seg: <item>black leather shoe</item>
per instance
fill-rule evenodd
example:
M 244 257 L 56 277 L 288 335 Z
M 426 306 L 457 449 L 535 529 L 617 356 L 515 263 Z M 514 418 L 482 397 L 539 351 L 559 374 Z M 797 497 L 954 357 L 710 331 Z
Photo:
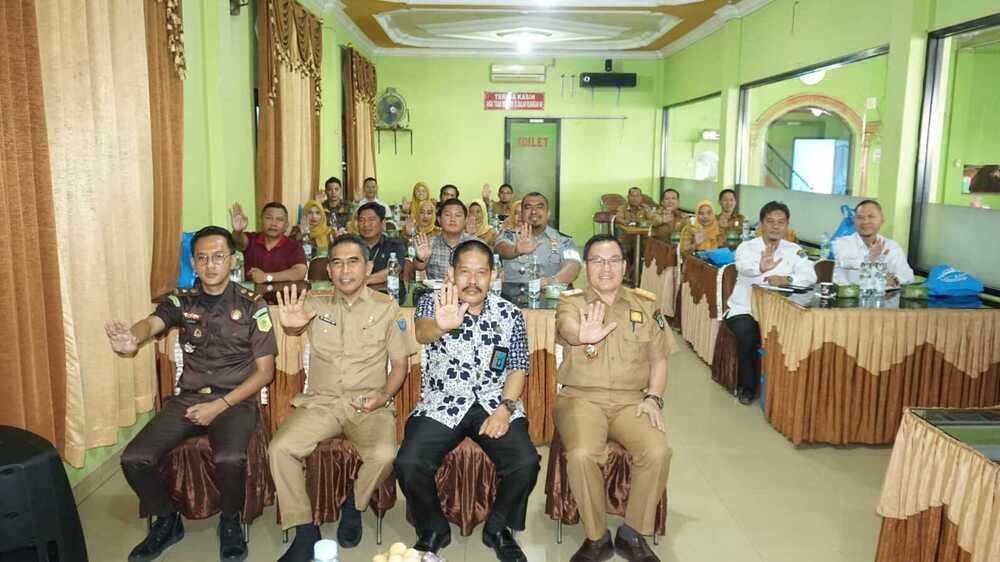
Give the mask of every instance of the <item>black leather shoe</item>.
M 605 535 L 601 539 L 595 540 L 585 539 L 581 546 L 574 555 L 570 558 L 570 562 L 603 562 L 611 559 L 614 555 L 615 550 L 611 537 L 610 532 L 606 531 Z
M 351 548 L 357 546 L 361 541 L 363 530 L 361 512 L 357 510 L 354 504 L 354 497 L 352 493 L 342 505 L 341 516 L 337 532 L 337 541 L 340 546 L 346 548 Z
M 242 562 L 247 559 L 248 550 L 238 516 L 234 517 L 230 517 L 220 516 L 220 520 L 218 530 L 220 541 L 220 560 L 223 562 Z
M 292 543 L 284 555 L 277 562 L 313 562 L 314 544 L 321 539 L 321 534 L 318 527 L 310 523 L 296 526 L 295 537 Z
M 175 513 L 171 515 L 157 517 L 146 538 L 131 551 L 128 557 L 129 562 L 149 562 L 157 558 L 166 549 L 184 538 L 184 528 L 180 514 Z
M 743 405 L 751 405 L 754 400 L 754 393 L 752 390 L 744 389 L 740 389 L 738 392 L 738 398 L 739 402 Z
M 619 528 L 614 541 L 614 550 L 617 555 L 631 562 L 660 562 L 660 560 L 652 551 L 646 542 L 644 537 L 640 535 L 635 535 L 632 539 L 627 539 L 622 536 L 621 528 Z
M 511 531 L 507 528 L 503 528 L 500 532 L 490 533 L 484 529 L 482 536 L 482 540 L 485 545 L 492 548 L 500 562 L 527 562 L 527 558 L 523 551 L 517 543 L 514 538 Z
M 421 533 L 418 540 L 413 547 L 416 550 L 423 552 L 429 552 L 437 554 L 439 550 L 448 546 L 451 542 L 450 531 L 442 534 L 429 530 Z

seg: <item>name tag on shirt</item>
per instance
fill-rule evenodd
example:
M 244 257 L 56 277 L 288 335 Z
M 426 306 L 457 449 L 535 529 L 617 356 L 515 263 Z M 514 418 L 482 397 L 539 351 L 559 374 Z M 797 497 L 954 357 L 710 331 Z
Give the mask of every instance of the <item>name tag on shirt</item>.
M 497 372 L 501 373 L 505 371 L 506 366 L 509 354 L 508 348 L 498 346 L 493 348 L 493 353 L 490 362 L 490 369 Z

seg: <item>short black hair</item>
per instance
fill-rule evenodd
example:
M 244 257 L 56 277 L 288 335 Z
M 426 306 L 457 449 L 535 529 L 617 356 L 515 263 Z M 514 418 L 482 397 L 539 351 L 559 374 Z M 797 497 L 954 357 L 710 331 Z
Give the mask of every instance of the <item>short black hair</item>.
M 230 252 L 236 252 L 236 243 L 234 238 L 230 231 L 222 227 L 211 225 L 202 228 L 194 233 L 190 241 L 190 248 L 192 256 L 195 254 L 195 249 L 197 242 L 201 239 L 212 236 L 222 236 L 226 241 Z
M 775 211 L 782 211 L 785 215 L 786 221 L 790 219 L 790 211 L 787 205 L 779 201 L 770 201 L 762 207 L 759 213 L 759 220 L 763 223 L 765 216 Z
M 523 201 L 529 197 L 541 197 L 545 202 L 547 208 L 549 205 L 549 201 L 545 195 L 536 191 L 532 191 L 534 192 L 530 192 L 523 196 L 521 200 L 523 206 Z
M 371 201 L 366 203 L 358 208 L 355 217 L 360 218 L 361 211 L 370 210 L 376 213 L 380 220 L 384 220 L 386 217 L 385 207 L 377 202 Z
M 344 234 L 336 237 L 329 246 L 328 255 L 332 257 L 334 248 L 342 244 L 352 243 L 358 246 L 360 250 L 365 262 L 370 261 L 370 250 L 368 246 L 360 236 L 352 234 Z
M 865 199 L 856 205 L 854 209 L 856 211 L 865 205 L 874 205 L 882 214 L 883 212 L 882 207 L 878 201 L 871 199 Z
M 340 179 L 336 177 L 332 176 L 331 175 L 324 183 L 324 187 L 328 186 L 331 183 L 335 183 L 341 186 L 342 188 L 342 183 Z
M 264 205 L 261 211 L 261 216 L 267 210 L 272 208 L 283 210 L 287 218 L 289 215 L 288 210 L 284 204 L 277 202 L 272 201 Z
M 457 266 L 460 256 L 469 252 L 478 252 L 486 256 L 489 269 L 491 272 L 493 269 L 494 253 L 488 245 L 477 239 L 463 241 L 454 249 L 450 258 L 450 264 L 453 268 Z
M 443 199 L 443 195 L 445 190 L 450 188 L 455 190 L 456 194 L 456 199 L 460 192 L 458 187 L 452 184 L 445 184 L 440 188 L 439 193 L 439 198 Z
M 732 189 L 726 188 L 728 189 L 724 189 L 719 192 L 718 201 L 721 203 L 723 196 L 727 193 L 728 193 L 732 194 L 735 199 L 737 197 L 736 192 Z
M 600 243 L 611 242 L 617 245 L 621 253 L 623 258 L 625 258 L 625 252 L 622 243 L 618 238 L 611 234 L 605 233 L 592 236 L 585 244 L 583 254 L 584 261 L 586 261 L 593 246 Z
M 498 192 L 504 190 L 502 189 L 506 188 L 510 189 L 513 194 L 514 190 L 511 184 L 507 183 L 502 183 L 498 188 Z
M 680 194 L 676 189 L 672 188 L 668 188 L 664 190 L 663 191 L 660 196 L 661 200 L 665 194 L 671 192 L 677 195 L 679 201 L 680 197 Z
M 640 187 L 636 186 L 631 186 L 627 191 L 628 194 L 631 194 L 632 191 L 635 190 L 642 194 L 642 190 Z
M 448 206 L 457 206 L 461 207 L 463 211 L 463 215 L 467 217 L 468 213 L 468 209 L 464 203 L 460 200 L 456 198 L 451 198 L 441 202 L 437 207 L 436 214 L 439 219 L 444 209 Z
M 363 184 L 370 180 L 376 182 L 377 185 L 377 181 L 376 178 L 372 177 L 366 177 L 362 182 Z

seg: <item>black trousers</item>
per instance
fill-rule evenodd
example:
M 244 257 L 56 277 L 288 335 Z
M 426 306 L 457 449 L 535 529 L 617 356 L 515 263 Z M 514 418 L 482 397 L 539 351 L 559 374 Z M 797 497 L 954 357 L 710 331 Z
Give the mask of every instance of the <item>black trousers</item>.
M 245 500 L 246 456 L 247 445 L 256 428 L 257 416 L 255 400 L 248 399 L 225 410 L 207 427 L 196 425 L 183 416 L 189 406 L 218 399 L 218 395 L 206 395 L 194 393 L 184 393 L 166 400 L 162 409 L 135 437 L 122 452 L 121 464 L 126 479 L 139 498 L 143 512 L 155 515 L 165 515 L 177 511 L 171 503 L 169 493 L 159 474 L 158 465 L 164 455 L 190 437 L 207 432 L 213 452 L 216 484 L 219 489 L 222 514 L 231 517 L 241 512 Z
M 761 337 L 758 323 L 750 314 L 744 314 L 731 317 L 726 319 L 727 325 L 737 339 L 738 345 L 738 388 L 755 393 L 759 385 L 760 362 L 759 350 L 761 345 Z
M 540 466 L 540 457 L 530 439 L 526 418 L 520 418 L 512 422 L 506 434 L 497 439 L 478 435 L 479 429 L 489 414 L 477 403 L 466 414 L 459 424 L 452 429 L 426 416 L 411 416 L 406 424 L 405 436 L 395 461 L 395 469 L 402 491 L 415 518 L 418 534 L 426 531 L 449 532 L 450 527 L 442 512 L 435 482 L 435 475 L 445 456 L 467 436 L 478 444 L 495 464 L 498 480 L 496 497 L 490 515 L 490 520 L 515 530 L 525 529 L 527 500 L 535 485 Z

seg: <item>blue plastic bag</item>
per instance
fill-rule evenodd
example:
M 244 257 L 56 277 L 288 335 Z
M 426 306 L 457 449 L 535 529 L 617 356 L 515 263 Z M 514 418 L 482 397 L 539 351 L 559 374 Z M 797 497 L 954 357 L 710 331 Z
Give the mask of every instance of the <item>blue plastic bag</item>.
M 735 255 L 733 251 L 728 248 L 720 248 L 715 250 L 701 251 L 696 253 L 697 256 L 719 267 L 735 262 Z
M 853 235 L 856 231 L 854 223 L 854 210 L 849 206 L 845 204 L 840 209 L 843 217 L 839 225 L 833 234 L 830 240 L 831 243 L 838 238 Z
M 180 254 L 180 260 L 176 285 L 177 288 L 190 288 L 194 286 L 196 277 L 191 264 L 191 250 L 190 243 L 194 233 L 192 232 L 182 232 Z
M 946 264 L 937 265 L 929 272 L 926 284 L 928 288 L 928 296 L 933 297 L 969 297 L 979 295 L 984 289 L 983 283 L 971 275 L 954 268 Z

